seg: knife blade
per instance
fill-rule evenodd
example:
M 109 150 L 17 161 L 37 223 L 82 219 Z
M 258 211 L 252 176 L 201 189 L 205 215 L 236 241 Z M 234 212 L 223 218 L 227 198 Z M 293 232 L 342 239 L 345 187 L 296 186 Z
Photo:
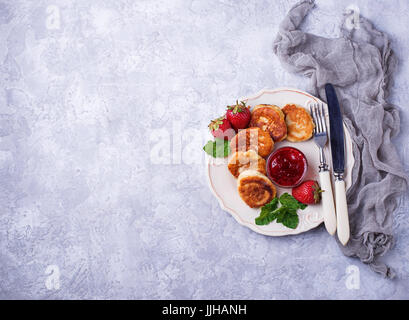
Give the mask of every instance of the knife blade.
M 329 112 L 330 131 L 331 133 L 330 137 L 331 149 L 333 164 L 333 171 L 336 173 L 344 173 L 344 163 L 345 159 L 344 150 L 344 141 L 343 122 L 338 100 L 336 94 L 334 87 L 330 84 L 326 84 L 325 87 L 326 94 Z
M 335 180 L 335 199 L 337 219 L 337 232 L 340 242 L 345 246 L 349 239 L 350 234 L 348 212 L 346 198 L 345 183 L 343 178 L 345 167 L 344 135 L 342 116 L 337 96 L 334 87 L 329 83 L 325 85 L 325 89 L 329 114 L 330 132 L 330 139 L 332 159 L 332 164 Z

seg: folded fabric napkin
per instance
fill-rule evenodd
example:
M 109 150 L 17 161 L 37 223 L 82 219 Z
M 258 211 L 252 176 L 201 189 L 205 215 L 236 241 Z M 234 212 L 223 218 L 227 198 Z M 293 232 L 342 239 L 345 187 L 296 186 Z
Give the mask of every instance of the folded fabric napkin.
M 373 270 L 389 278 L 393 278 L 395 274 L 391 268 L 380 262 L 378 258 L 386 253 L 394 243 L 392 231 L 392 217 L 398 201 L 397 196 L 406 190 L 408 181 L 395 147 L 390 140 L 399 133 L 400 120 L 398 111 L 394 106 L 387 102 L 389 78 L 395 62 L 387 36 L 374 28 L 370 22 L 361 16 L 356 25 L 351 28 L 350 19 L 347 13 L 341 26 L 342 37 L 333 39 L 324 38 L 304 32 L 298 29 L 304 18 L 314 6 L 314 1 L 301 1 L 292 8 L 280 25 L 274 44 L 274 52 L 288 70 L 310 77 L 311 92 L 326 101 L 324 87 L 326 83 L 331 83 L 335 86 L 345 122 L 352 136 L 355 162 L 352 172 L 352 184 L 347 193 L 351 235 L 347 246 L 339 245 L 345 255 L 358 257 L 363 262 L 369 264 Z

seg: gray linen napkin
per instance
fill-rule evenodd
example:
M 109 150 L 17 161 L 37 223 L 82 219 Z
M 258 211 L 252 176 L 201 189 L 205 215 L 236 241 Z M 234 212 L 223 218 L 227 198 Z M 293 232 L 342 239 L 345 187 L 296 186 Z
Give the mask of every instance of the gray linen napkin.
M 399 133 L 400 120 L 398 110 L 386 101 L 389 92 L 388 85 L 395 59 L 391 51 L 388 39 L 385 34 L 375 29 L 368 20 L 361 17 L 355 27 L 350 29 L 349 19 L 347 13 L 341 26 L 342 38 L 329 39 L 306 33 L 298 29 L 302 21 L 314 5 L 314 1 L 301 1 L 292 8 L 281 24 L 273 46 L 274 52 L 286 68 L 293 72 L 300 73 L 310 78 L 311 92 L 326 101 L 324 87 L 325 83 L 331 83 L 335 86 L 345 121 L 352 135 L 355 164 L 352 170 L 352 187 L 348 190 L 347 195 L 351 233 L 351 238 L 346 247 L 340 246 L 345 255 L 358 257 L 363 262 L 369 264 L 372 269 L 386 277 L 393 278 L 395 274 L 389 267 L 377 260 L 386 253 L 394 243 L 392 232 L 392 217 L 398 201 L 397 196 L 406 190 L 408 181 L 395 147 L 390 140 Z

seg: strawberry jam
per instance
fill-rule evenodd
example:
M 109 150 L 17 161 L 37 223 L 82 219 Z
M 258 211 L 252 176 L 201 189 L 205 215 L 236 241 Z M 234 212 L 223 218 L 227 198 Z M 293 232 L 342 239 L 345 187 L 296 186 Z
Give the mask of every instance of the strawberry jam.
M 283 147 L 278 149 L 271 154 L 267 160 L 267 174 L 270 179 L 279 186 L 284 187 L 293 187 L 299 185 L 306 174 L 308 165 L 307 160 L 304 154 L 299 150 L 295 148 L 291 147 Z

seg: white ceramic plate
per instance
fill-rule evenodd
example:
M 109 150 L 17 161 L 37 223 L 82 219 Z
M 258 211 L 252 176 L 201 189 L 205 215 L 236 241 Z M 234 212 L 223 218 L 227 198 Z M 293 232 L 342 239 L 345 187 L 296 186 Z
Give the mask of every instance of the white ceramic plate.
M 240 197 L 237 191 L 237 180 L 232 176 L 227 167 L 227 159 L 217 159 L 207 156 L 207 175 L 210 188 L 218 200 L 222 209 L 228 212 L 241 224 L 248 227 L 258 233 L 271 236 L 279 236 L 302 233 L 316 227 L 323 222 L 322 204 L 310 205 L 304 210 L 298 210 L 299 220 L 299 224 L 296 229 L 290 229 L 281 224 L 274 222 L 264 226 L 259 226 L 255 224 L 254 220 L 260 214 L 260 209 L 252 209 L 245 204 Z M 240 99 L 245 102 L 249 106 L 253 107 L 259 104 L 272 104 L 282 107 L 289 103 L 294 103 L 305 107 L 307 101 L 311 100 L 320 101 L 319 99 L 307 93 L 297 89 L 285 88 L 280 88 L 271 90 L 263 90 L 253 96 Z M 299 149 L 304 153 L 308 161 L 308 171 L 305 179 L 314 179 L 319 181 L 318 171 L 319 161 L 319 156 L 318 149 L 313 140 L 313 139 L 304 142 L 294 143 L 285 140 L 275 144 L 274 150 L 284 146 L 290 145 Z M 345 141 L 345 173 L 344 177 L 347 190 L 351 184 L 351 172 L 354 162 L 352 150 L 352 143 L 350 135 L 344 123 Z M 331 170 L 332 162 L 330 148 L 330 144 L 328 143 L 324 150 L 327 161 Z M 291 193 L 291 189 L 277 187 L 277 192 L 278 196 L 286 192 Z M 328 131 L 329 129 L 327 105 L 324 102 Z

